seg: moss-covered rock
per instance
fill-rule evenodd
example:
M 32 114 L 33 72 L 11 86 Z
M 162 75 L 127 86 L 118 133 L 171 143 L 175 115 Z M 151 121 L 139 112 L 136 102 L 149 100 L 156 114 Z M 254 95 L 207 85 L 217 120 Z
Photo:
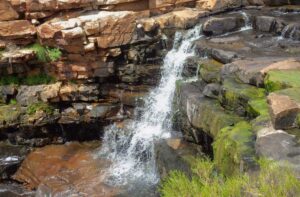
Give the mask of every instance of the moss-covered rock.
M 300 87 L 300 70 L 272 70 L 268 72 L 265 78 L 264 82 L 266 89 L 270 92 L 275 92 L 273 91 L 289 88 L 296 87 Z
M 249 168 L 254 163 L 255 159 L 255 152 L 254 145 L 255 137 L 252 131 L 252 127 L 249 123 L 245 121 L 241 121 L 234 126 L 230 127 L 223 128 L 217 137 L 213 145 L 214 151 L 214 158 L 216 165 L 220 172 L 227 176 L 232 175 L 241 171 L 241 170 L 245 170 Z
M 250 118 L 259 116 L 263 115 L 267 115 L 269 114 L 269 110 L 267 100 L 266 98 L 260 98 L 262 99 L 251 100 L 248 102 L 247 111 Z
M 199 76 L 206 82 L 209 83 L 213 83 L 220 82 L 220 72 L 223 66 L 223 64 L 215 60 L 211 59 L 207 59 L 200 62 Z
M 189 98 L 187 102 L 188 107 L 187 108 L 187 114 L 188 118 L 192 125 L 193 126 L 197 128 L 202 130 L 214 138 L 217 137 L 217 136 L 219 132 L 222 128 L 234 125 L 237 122 L 241 121 L 241 118 L 227 111 L 221 106 L 217 100 L 210 99 L 202 97 L 200 98 L 195 97 L 193 98 Z
M 224 80 L 223 85 L 221 91 L 221 97 L 220 99 L 223 106 L 227 109 L 235 111 L 242 115 L 245 113 L 248 108 L 248 102 L 254 100 L 262 99 L 266 97 L 266 92 L 264 89 L 249 85 L 240 83 L 233 79 L 228 78 Z
M 19 119 L 21 115 L 21 107 L 18 105 L 4 105 L 0 106 L 0 126 L 2 127 L 11 126 L 19 123 Z

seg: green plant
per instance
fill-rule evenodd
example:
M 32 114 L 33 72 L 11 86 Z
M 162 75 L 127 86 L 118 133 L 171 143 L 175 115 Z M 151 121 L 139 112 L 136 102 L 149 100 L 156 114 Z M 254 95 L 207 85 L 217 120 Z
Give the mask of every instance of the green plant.
M 9 102 L 10 105 L 16 105 L 17 104 L 17 100 L 15 99 L 11 99 Z
M 52 115 L 54 111 L 54 110 L 53 106 L 50 106 L 49 104 L 41 102 L 37 102 L 39 103 L 34 103 L 28 106 L 27 109 L 26 113 L 29 115 L 33 115 L 38 111 L 42 111 L 46 113 L 48 115 Z
M 39 44 L 40 43 L 36 43 L 27 47 L 27 48 L 32 50 L 36 53 L 37 59 L 38 61 L 46 63 L 46 62 L 50 62 L 58 60 L 61 57 L 62 53 L 59 48 L 45 47 Z
M 279 197 L 292 197 L 300 195 L 300 181 L 295 176 L 292 170 L 287 165 L 283 166 L 273 161 L 266 159 L 261 159 L 257 162 L 260 164 L 260 170 L 258 175 L 256 176 L 244 173 L 236 174 L 233 176 L 225 177 L 221 174 L 217 174 L 214 169 L 215 163 L 206 158 L 188 158 L 195 176 L 190 178 L 180 171 L 172 171 L 166 179 L 161 183 L 160 192 L 162 197 L 201 197 L 199 196 L 208 197 L 233 197 L 256 196 Z

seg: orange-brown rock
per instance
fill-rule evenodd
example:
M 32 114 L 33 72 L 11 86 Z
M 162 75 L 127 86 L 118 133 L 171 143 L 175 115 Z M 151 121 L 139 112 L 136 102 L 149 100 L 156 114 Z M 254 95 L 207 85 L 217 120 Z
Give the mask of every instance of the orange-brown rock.
M 154 17 L 142 19 L 137 22 L 142 25 L 142 26 L 146 32 L 149 31 L 153 30 L 154 28 L 158 26 L 163 29 L 164 28 L 187 28 L 196 24 L 201 16 L 206 16 L 207 12 L 196 9 L 190 8 L 183 8 L 185 9 L 176 10 L 169 13 Z
M 29 21 L 25 20 L 15 20 L 13 21 L 6 21 L 0 22 L 0 38 L 7 39 L 21 39 L 32 38 L 36 33 L 36 28 L 32 25 L 31 25 Z
M 130 43 L 138 41 L 136 38 L 135 27 L 136 29 L 136 20 L 140 18 L 149 16 L 149 12 L 145 11 L 141 12 L 125 11 L 114 12 L 102 11 L 91 11 L 66 19 L 58 18 L 48 22 L 38 27 L 38 35 L 42 43 L 52 46 L 59 46 L 71 53 L 79 53 L 86 50 L 84 46 L 87 46 L 91 40 L 89 37 L 93 37 L 92 43 L 96 41 L 99 48 L 107 48 L 130 44 Z M 94 47 L 86 48 L 89 52 L 94 49 Z
M 8 1 L 4 0 L 0 0 L 0 21 L 5 21 L 18 19 L 19 15 L 18 14 L 12 7 Z
M 37 189 L 37 196 L 76 196 L 78 195 L 94 197 L 103 196 L 112 196 L 116 195 L 118 191 L 116 188 L 112 188 L 104 184 L 105 170 L 109 164 L 107 161 L 97 159 L 95 154 L 99 145 L 96 141 L 91 143 L 70 143 L 63 145 L 52 145 L 37 149 L 33 152 L 29 154 L 15 175 L 15 179 L 21 182 L 26 183 L 28 187 Z

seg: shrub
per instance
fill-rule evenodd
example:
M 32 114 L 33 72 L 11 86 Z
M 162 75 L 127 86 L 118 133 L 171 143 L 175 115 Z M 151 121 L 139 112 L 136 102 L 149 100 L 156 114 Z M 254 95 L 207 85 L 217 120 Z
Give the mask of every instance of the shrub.
M 12 85 L 16 84 L 16 85 L 20 83 L 20 78 L 16 76 L 2 76 L 0 79 L 0 85 Z
M 40 102 L 32 104 L 27 107 L 27 111 L 26 111 L 28 115 L 33 115 L 38 111 L 42 111 L 46 113 L 48 115 L 52 115 L 54 111 L 54 108 L 48 104 L 47 103 Z
M 295 176 L 292 170 L 287 165 L 283 166 L 273 161 L 265 159 L 261 159 L 257 162 L 260 164 L 260 170 L 257 176 L 246 174 L 236 174 L 230 177 L 225 177 L 221 174 L 217 174 L 214 168 L 214 163 L 206 158 L 202 159 L 193 158 L 189 158 L 194 176 L 190 178 L 182 172 L 176 171 L 172 171 L 166 179 L 161 182 L 160 192 L 162 197 L 197 197 L 201 196 L 206 197 L 232 197 L 255 196 L 280 197 L 287 197 L 300 196 L 300 181 Z

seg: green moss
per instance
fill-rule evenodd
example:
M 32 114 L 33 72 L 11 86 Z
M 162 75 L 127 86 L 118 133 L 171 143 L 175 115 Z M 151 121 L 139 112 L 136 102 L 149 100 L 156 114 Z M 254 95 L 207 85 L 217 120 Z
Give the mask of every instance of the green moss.
M 191 178 L 179 171 L 173 171 L 166 179 L 161 182 L 160 193 L 162 197 L 197 197 L 201 196 L 206 197 L 233 197 L 256 196 L 279 197 L 296 196 L 300 196 L 300 181 L 295 176 L 293 172 L 290 168 L 281 166 L 277 163 L 266 159 L 261 159 L 257 162 L 260 164 L 260 171 L 253 177 L 243 173 L 228 177 L 225 177 L 221 174 L 216 173 L 214 170 L 214 164 L 212 161 L 205 159 L 194 159 L 193 163 L 195 175 Z
M 201 98 L 195 105 L 197 105 L 197 109 L 198 113 L 194 113 L 194 114 L 191 119 L 191 122 L 193 126 L 203 130 L 205 132 L 214 138 L 216 138 L 216 137 L 221 129 L 225 127 L 231 126 L 238 122 L 242 120 L 240 117 L 227 111 L 221 106 L 217 100 L 214 100 L 205 98 Z M 194 112 L 189 112 L 192 113 Z
M 39 61 L 44 63 L 48 62 L 52 62 L 57 60 L 61 57 L 62 53 L 58 48 L 54 48 L 48 47 L 43 46 L 38 43 L 36 43 L 26 47 L 31 50 L 33 50 L 36 54 L 38 62 Z
M 269 92 L 275 92 L 273 91 L 289 88 L 296 87 L 300 87 L 300 70 L 272 70 L 267 73 L 267 74 L 264 81 L 265 87 Z
M 290 88 L 277 91 L 275 91 L 276 94 L 289 96 L 291 99 L 298 103 L 300 103 L 300 87 L 298 88 Z M 300 76 L 299 77 L 300 79 Z
M 271 118 L 269 114 L 263 114 L 265 115 L 261 115 L 252 120 L 251 123 L 253 130 L 254 133 L 256 133 L 260 130 L 264 128 L 269 127 L 271 120 Z
M 0 124 L 5 125 L 15 124 L 20 116 L 21 114 L 21 110 L 20 106 L 16 105 L 4 105 L 0 106 Z
M 9 102 L 10 105 L 16 105 L 17 104 L 17 100 L 15 99 L 11 99 Z
M 24 77 L 12 76 L 14 75 L 8 76 L 4 76 L 0 77 L 0 85 L 37 85 L 54 83 L 57 80 L 53 77 L 43 73 L 41 74 L 32 75 Z
M 254 136 L 252 132 L 252 128 L 250 124 L 244 121 L 243 121 L 236 124 L 236 126 L 223 128 L 220 133 L 217 137 L 213 145 L 214 153 L 214 157 L 217 168 L 225 175 L 232 175 L 238 173 L 242 169 L 240 167 L 247 168 L 245 161 L 249 162 L 254 160 L 255 151 L 254 150 Z
M 300 112 L 297 117 L 297 124 L 300 129 Z
M 225 79 L 222 88 L 222 94 L 221 101 L 223 105 L 226 109 L 237 111 L 246 111 L 247 107 L 249 101 L 254 100 L 261 99 L 265 97 L 266 96 L 266 92 L 264 89 L 249 85 L 240 83 L 234 80 L 229 78 L 230 79 Z
M 215 60 L 211 59 L 206 59 L 208 60 L 203 60 L 200 64 L 199 75 L 203 80 L 209 83 L 213 83 L 220 82 L 220 72 L 223 66 L 223 64 Z
M 269 109 L 266 97 L 261 99 L 251 100 L 248 102 L 247 111 L 250 117 L 256 117 L 261 115 L 265 115 L 269 114 Z
M 48 115 L 52 115 L 54 111 L 54 108 L 48 104 L 47 103 L 39 102 L 37 103 L 35 103 L 28 106 L 26 112 L 29 115 L 33 115 L 38 111 L 42 111 L 46 113 Z

